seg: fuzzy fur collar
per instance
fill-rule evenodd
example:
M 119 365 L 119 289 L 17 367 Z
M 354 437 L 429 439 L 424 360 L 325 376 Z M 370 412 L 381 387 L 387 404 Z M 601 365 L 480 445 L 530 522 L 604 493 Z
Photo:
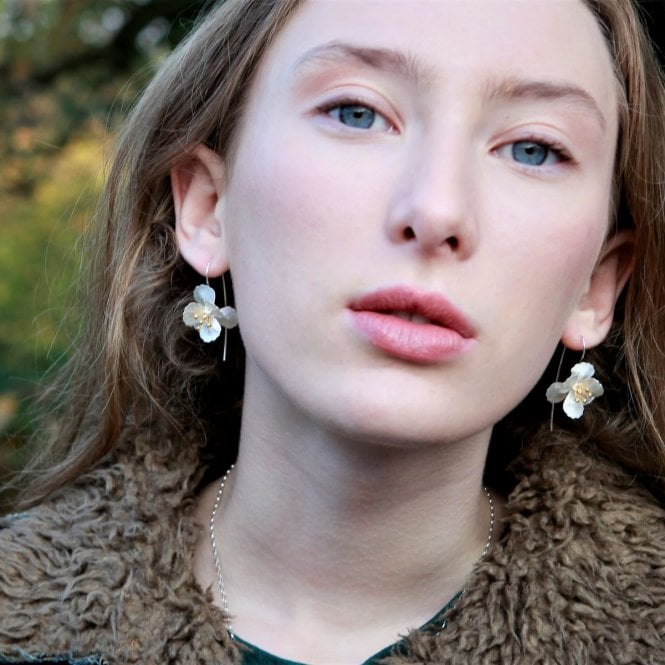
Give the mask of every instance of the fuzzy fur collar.
M 415 630 L 406 638 L 411 655 L 390 658 L 386 665 L 405 665 L 409 663 L 551 665 L 665 664 L 665 513 L 648 492 L 616 466 L 562 446 L 551 446 L 522 455 L 516 488 L 509 497 L 503 535 L 469 581 L 465 594 L 448 616 L 448 625 L 437 637 Z M 229 638 L 222 615 L 193 579 L 191 555 L 198 532 L 193 520 L 193 489 L 200 478 L 195 453 L 182 453 L 177 461 L 168 445 L 157 451 L 149 441 L 136 441 L 132 452 L 89 474 L 36 509 L 0 520 L 0 655 L 17 658 L 18 653 L 78 657 L 100 655 L 110 664 L 238 664 L 238 652 Z

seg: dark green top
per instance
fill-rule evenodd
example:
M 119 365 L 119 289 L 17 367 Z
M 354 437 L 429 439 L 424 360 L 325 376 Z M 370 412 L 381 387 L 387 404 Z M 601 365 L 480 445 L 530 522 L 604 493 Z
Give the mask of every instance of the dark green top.
M 243 654 L 243 665 L 306 665 L 306 664 L 281 658 L 273 655 L 247 642 L 236 636 L 235 640 L 248 649 Z M 420 630 L 431 632 L 436 632 L 445 628 L 445 622 L 442 617 L 448 610 L 452 608 L 464 592 L 460 591 L 429 621 Z M 406 646 L 403 640 L 399 641 L 384 648 L 363 662 L 361 665 L 376 665 L 382 659 L 392 655 L 406 655 Z

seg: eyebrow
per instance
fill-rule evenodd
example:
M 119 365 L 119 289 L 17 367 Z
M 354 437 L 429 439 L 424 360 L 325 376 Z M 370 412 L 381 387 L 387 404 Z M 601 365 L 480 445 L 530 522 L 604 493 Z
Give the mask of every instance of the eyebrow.
M 499 99 L 503 101 L 524 100 L 548 100 L 568 102 L 590 112 L 595 116 L 604 131 L 607 126 L 607 122 L 596 101 L 591 94 L 584 89 L 574 84 L 549 81 L 533 80 L 513 78 L 490 84 L 487 93 L 488 99 L 493 100 Z
M 394 73 L 415 83 L 427 82 L 431 78 L 428 68 L 411 56 L 402 52 L 389 49 L 362 47 L 338 41 L 331 42 L 312 48 L 300 57 L 295 65 L 295 71 L 310 64 L 350 61 L 369 66 L 376 69 Z

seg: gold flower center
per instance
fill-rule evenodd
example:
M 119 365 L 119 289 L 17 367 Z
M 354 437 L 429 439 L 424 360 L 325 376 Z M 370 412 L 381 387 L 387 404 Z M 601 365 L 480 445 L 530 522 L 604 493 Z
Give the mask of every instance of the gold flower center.
M 211 313 L 207 310 L 201 313 L 194 314 L 194 318 L 197 323 L 196 329 L 200 331 L 203 326 L 209 327 L 208 328 L 212 326 L 212 320 L 213 318 Z
M 579 403 L 586 404 L 593 395 L 592 390 L 583 382 L 577 382 L 572 387 L 572 391 L 574 396 L 575 402 Z

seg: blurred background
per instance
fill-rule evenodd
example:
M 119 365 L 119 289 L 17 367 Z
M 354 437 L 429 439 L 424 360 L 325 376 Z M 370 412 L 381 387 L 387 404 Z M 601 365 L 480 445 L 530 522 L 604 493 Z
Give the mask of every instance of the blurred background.
M 209 1 L 198 0 L 0 0 L 0 239 L 0 495 L 3 479 L 21 464 L 27 452 L 23 445 L 31 431 L 30 405 L 47 370 L 53 371 L 66 357 L 69 338 L 78 313 L 70 309 L 79 259 L 78 237 L 93 214 L 103 177 L 104 163 L 118 125 L 159 63 L 187 32 Z
M 190 29 L 197 16 L 213 3 L 208 0 L 0 0 L 0 235 L 0 503 L 3 480 L 21 464 L 27 453 L 23 445 L 31 431 L 30 404 L 49 370 L 53 371 L 67 358 L 68 332 L 75 328 L 77 312 L 69 307 L 80 257 L 77 239 L 93 214 L 103 177 L 103 166 L 117 128 L 139 92 L 164 57 Z M 662 53 L 665 49 L 665 0 L 641 2 L 647 12 L 648 25 Z

